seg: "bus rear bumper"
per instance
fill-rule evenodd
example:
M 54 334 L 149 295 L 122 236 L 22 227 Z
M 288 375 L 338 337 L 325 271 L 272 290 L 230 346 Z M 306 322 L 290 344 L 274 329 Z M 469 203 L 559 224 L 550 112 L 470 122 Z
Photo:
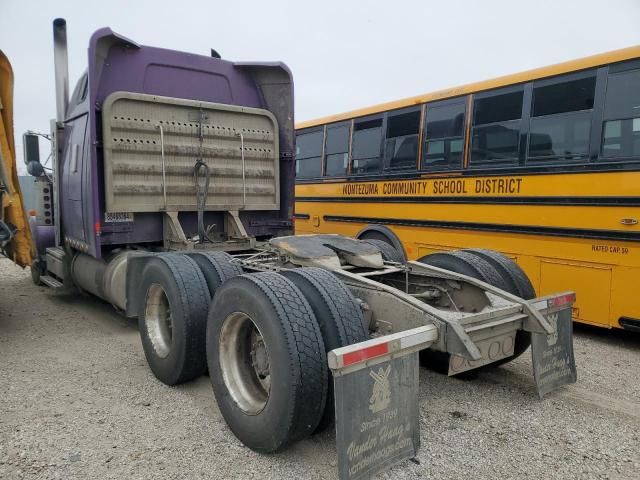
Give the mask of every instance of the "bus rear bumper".
M 625 330 L 631 331 L 634 332 L 640 332 L 640 320 L 626 317 L 622 317 L 619 321 L 620 326 Z

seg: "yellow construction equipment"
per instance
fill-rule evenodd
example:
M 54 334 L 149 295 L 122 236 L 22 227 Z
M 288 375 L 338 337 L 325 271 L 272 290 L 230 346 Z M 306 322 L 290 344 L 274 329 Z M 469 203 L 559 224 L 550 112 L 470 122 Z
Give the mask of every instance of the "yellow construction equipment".
M 0 251 L 17 264 L 24 267 L 30 265 L 32 261 L 32 252 L 31 235 L 27 216 L 24 210 L 16 165 L 13 123 L 13 72 L 8 58 L 0 50 Z

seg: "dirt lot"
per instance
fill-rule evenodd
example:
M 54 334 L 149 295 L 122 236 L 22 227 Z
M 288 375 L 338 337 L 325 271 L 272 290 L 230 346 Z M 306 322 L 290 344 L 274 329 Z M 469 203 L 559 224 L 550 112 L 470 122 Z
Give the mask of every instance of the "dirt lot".
M 224 479 L 329 479 L 337 477 L 333 434 L 317 436 L 276 455 L 259 455 L 245 448 L 227 428 L 215 404 L 208 377 L 173 389 L 158 382 L 147 369 L 135 323 L 124 319 L 109 306 L 93 298 L 56 296 L 32 284 L 28 273 L 0 257 L 0 478 L 87 479 L 113 478 Z M 638 478 L 640 467 L 640 335 L 612 332 L 577 326 L 575 341 L 579 383 L 538 401 L 533 385 L 529 355 L 472 381 L 454 380 L 423 369 L 420 375 L 421 446 L 417 463 L 405 462 L 379 477 L 388 479 L 425 478 Z

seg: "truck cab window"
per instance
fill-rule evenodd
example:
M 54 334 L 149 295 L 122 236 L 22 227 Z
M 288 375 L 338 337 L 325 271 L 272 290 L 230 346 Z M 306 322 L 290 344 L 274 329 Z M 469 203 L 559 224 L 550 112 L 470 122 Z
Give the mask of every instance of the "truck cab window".
M 426 110 L 426 125 L 422 169 L 441 169 L 460 168 L 462 164 L 462 158 L 464 143 L 464 131 L 466 108 L 466 99 L 458 99 L 454 102 L 440 102 L 428 104 Z
M 640 156 L 640 69 L 636 69 L 610 74 L 607 82 L 602 139 L 602 158 L 620 158 Z
M 343 124 L 332 126 L 327 126 L 327 130 L 325 148 L 325 176 L 342 176 L 346 175 L 348 168 L 348 157 L 350 129 L 349 124 Z
M 420 126 L 420 111 L 416 110 L 411 112 L 395 114 L 389 113 L 387 120 L 387 124 L 384 155 L 385 153 L 385 168 L 391 170 L 400 170 L 415 169 L 418 152 L 418 138 Z
M 323 131 L 319 130 L 314 132 L 298 134 L 296 138 L 296 177 L 301 178 L 321 177 L 321 161 L 322 151 Z

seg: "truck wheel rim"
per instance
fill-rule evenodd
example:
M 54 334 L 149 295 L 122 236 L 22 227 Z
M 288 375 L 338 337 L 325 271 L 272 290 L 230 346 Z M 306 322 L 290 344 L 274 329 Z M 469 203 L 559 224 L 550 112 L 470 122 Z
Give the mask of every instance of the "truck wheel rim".
M 157 355 L 161 358 L 166 358 L 170 352 L 172 343 L 173 323 L 171 308 L 166 293 L 161 285 L 154 283 L 149 287 L 145 311 L 145 322 L 149 339 Z
M 225 319 L 221 330 L 219 344 L 219 356 L 220 366 L 225 385 L 231 396 L 240 409 L 248 414 L 254 415 L 260 413 L 266 405 L 269 397 L 271 385 L 269 356 L 267 347 L 259 329 L 250 316 L 240 312 L 234 312 Z

